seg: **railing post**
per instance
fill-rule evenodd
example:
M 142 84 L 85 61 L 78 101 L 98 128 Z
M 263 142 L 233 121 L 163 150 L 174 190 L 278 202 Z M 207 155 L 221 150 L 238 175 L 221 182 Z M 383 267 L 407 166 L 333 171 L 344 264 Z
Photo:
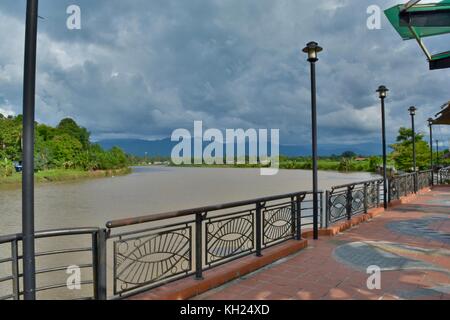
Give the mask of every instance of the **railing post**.
M 418 177 L 418 172 L 415 172 L 413 176 L 414 182 L 414 193 L 417 193 L 419 191 L 418 186 L 419 180 L 418 182 L 419 175 Z
M 293 236 L 294 239 L 296 239 L 296 206 L 295 197 L 291 197 L 291 232 Z
M 381 186 L 380 181 L 377 181 L 377 195 L 376 199 L 377 203 L 377 208 L 380 207 L 381 199 Z M 388 197 L 389 203 L 390 201 L 390 188 L 389 186 L 387 191 L 386 193 L 383 189 L 383 198 L 386 195 Z M 390 187 L 390 182 L 388 179 L 388 184 Z M 383 199 L 383 202 L 387 201 L 385 200 L 387 199 Z M 389 192 L 389 196 L 388 194 Z
M 320 202 L 320 228 L 323 229 L 324 221 L 324 217 L 323 200 L 323 192 L 319 192 Z
M 388 194 L 388 202 L 389 204 L 392 200 L 392 178 L 391 178 L 389 179 L 388 180 L 388 191 L 387 196 Z M 377 197 L 380 198 L 380 195 Z M 386 194 L 385 192 L 384 194 Z
M 197 213 L 196 215 L 195 226 L 195 254 L 196 258 L 195 262 L 196 268 L 195 267 L 196 273 L 195 271 L 196 277 L 195 275 L 196 280 L 202 280 L 203 278 L 202 272 L 203 270 L 203 251 L 202 253 L 203 241 L 202 237 L 203 231 L 203 217 L 201 213 Z
M 17 239 L 16 239 L 11 242 L 11 251 L 12 263 L 11 268 L 13 279 L 12 278 L 13 299 L 16 300 L 20 300 L 20 293 L 19 272 L 19 265 L 18 258 L 19 260 L 18 249 L 18 244 Z
M 330 219 L 330 191 L 326 190 L 325 197 L 326 208 L 325 209 L 325 227 L 327 228 L 329 227 Z
M 347 189 L 347 193 L 346 200 L 347 200 L 346 207 L 347 219 L 350 220 L 351 220 L 352 208 L 352 204 L 353 200 L 352 191 L 353 188 L 350 185 Z
M 301 204 L 302 200 L 300 195 L 299 194 L 296 198 L 296 240 L 300 240 L 302 239 L 301 230 Z
M 364 203 L 364 213 L 367 213 L 368 211 L 368 198 L 367 200 L 368 195 L 367 184 L 365 183 L 363 188 L 364 200 L 363 205 Z
M 261 207 L 262 209 L 262 205 L 259 201 L 257 204 L 256 202 L 256 217 L 255 215 L 256 226 L 255 231 L 256 229 L 256 254 L 257 258 L 262 256 L 261 250 L 262 251 L 262 212 Z
M 92 235 L 92 245 L 93 267 L 94 297 L 97 300 L 107 300 L 107 236 L 107 232 L 105 229 L 101 229 Z

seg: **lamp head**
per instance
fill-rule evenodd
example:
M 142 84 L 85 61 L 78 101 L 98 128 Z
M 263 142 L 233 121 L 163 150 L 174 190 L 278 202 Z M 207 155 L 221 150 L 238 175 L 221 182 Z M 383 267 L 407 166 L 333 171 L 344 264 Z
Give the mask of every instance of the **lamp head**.
M 302 51 L 308 55 L 308 61 L 313 62 L 317 61 L 318 59 L 317 57 L 319 52 L 323 51 L 323 48 L 318 45 L 318 43 L 312 41 L 311 43 L 310 41 Z
M 383 85 L 382 85 L 375 91 L 378 92 L 380 100 L 381 99 L 386 98 L 387 96 L 387 92 L 390 90 L 388 89 Z
M 411 116 L 414 116 L 416 114 L 417 108 L 413 106 L 412 106 L 408 109 L 409 111 Z

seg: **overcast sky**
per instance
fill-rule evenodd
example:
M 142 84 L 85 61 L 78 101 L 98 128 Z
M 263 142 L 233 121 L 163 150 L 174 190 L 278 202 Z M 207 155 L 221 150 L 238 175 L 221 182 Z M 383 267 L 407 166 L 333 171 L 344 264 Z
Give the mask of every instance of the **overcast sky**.
M 63 117 L 71 117 L 91 131 L 94 139 L 117 138 L 136 138 L 151 139 L 168 137 L 175 128 L 192 129 L 194 120 L 203 120 L 205 127 L 224 128 L 279 128 L 283 144 L 304 144 L 310 142 L 310 112 L 309 67 L 301 50 L 308 41 L 315 40 L 324 48 L 317 66 L 318 82 L 319 142 L 324 143 L 353 143 L 376 142 L 380 141 L 380 120 L 379 103 L 375 90 L 382 83 L 391 89 L 387 104 L 389 138 L 394 139 L 399 126 L 409 126 L 408 106 L 415 105 L 419 109 L 417 119 L 419 129 L 426 132 L 425 120 L 439 111 L 439 106 L 449 99 L 450 70 L 429 71 L 427 61 L 415 42 L 403 42 L 382 15 L 381 30 L 369 30 L 366 26 L 367 6 L 375 4 L 385 9 L 401 1 L 353 0 L 167 0 L 41 0 L 39 14 L 46 19 L 39 21 L 37 90 L 36 109 L 38 121 L 54 125 Z M 22 102 L 23 52 L 25 12 L 26 0 L 1 0 L 0 5 L 0 112 L 6 114 L 21 114 Z M 66 29 L 66 9 L 71 3 L 81 7 L 82 30 Z M 449 36 L 430 42 L 432 50 L 443 51 L 450 49 Z M 448 139 L 449 129 L 441 128 L 436 133 Z

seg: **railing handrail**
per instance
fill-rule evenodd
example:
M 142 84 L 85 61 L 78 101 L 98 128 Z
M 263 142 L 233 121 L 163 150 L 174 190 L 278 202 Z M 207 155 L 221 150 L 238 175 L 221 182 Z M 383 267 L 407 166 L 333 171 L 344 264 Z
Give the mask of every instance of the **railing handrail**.
M 106 223 L 106 227 L 110 229 L 158 221 L 175 218 L 178 218 L 202 213 L 215 211 L 237 207 L 258 203 L 278 200 L 286 198 L 305 195 L 314 193 L 312 191 L 301 191 L 297 192 L 279 195 L 258 198 L 249 200 L 245 200 L 220 204 L 180 210 L 142 216 L 138 217 L 121 219 L 109 221 Z M 321 190 L 317 193 L 324 194 Z
M 412 173 L 405 173 L 398 175 L 393 175 L 393 176 L 389 178 L 389 180 L 394 179 L 402 178 L 405 177 L 412 176 L 416 173 L 410 172 Z
M 84 228 L 74 228 L 58 229 L 54 229 L 38 231 L 34 234 L 36 239 L 43 238 L 48 238 L 62 236 L 76 235 L 85 234 L 91 234 L 99 231 L 101 228 L 91 227 Z M 0 236 L 0 244 L 7 243 L 13 241 L 19 241 L 23 238 L 21 233 L 12 234 L 8 235 Z
M 356 185 L 360 185 L 370 183 L 379 182 L 384 180 L 381 178 L 377 178 L 379 179 L 374 179 L 363 181 L 350 183 L 336 186 L 331 187 L 331 189 L 332 191 L 337 189 L 346 188 L 350 186 Z

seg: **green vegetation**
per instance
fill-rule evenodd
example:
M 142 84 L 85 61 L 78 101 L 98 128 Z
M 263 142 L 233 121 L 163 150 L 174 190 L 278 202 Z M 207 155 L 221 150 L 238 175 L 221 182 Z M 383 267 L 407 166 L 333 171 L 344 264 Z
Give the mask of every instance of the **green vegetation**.
M 411 129 L 405 128 L 400 128 L 396 143 L 390 146 L 392 149 L 391 157 L 394 162 L 397 169 L 404 171 L 413 171 L 413 148 L 412 139 L 413 133 Z M 418 169 L 422 170 L 430 168 L 430 147 L 428 143 L 423 140 L 423 134 L 418 133 L 415 138 L 416 146 L 416 162 Z M 444 154 L 448 153 L 448 150 L 444 150 L 439 153 L 439 158 L 442 159 Z M 439 160 L 440 164 L 450 164 L 448 160 Z M 437 157 L 435 153 L 433 157 Z
M 120 169 L 106 170 L 88 171 L 77 169 L 54 169 L 36 172 L 35 177 L 36 182 L 40 183 L 51 182 L 57 182 L 70 181 L 91 178 L 97 178 L 124 175 L 130 173 L 131 169 L 127 167 Z M 8 176 L 0 176 L 0 187 L 19 186 L 22 181 L 22 175 L 15 172 Z
M 319 170 L 323 170 L 349 172 L 357 171 L 376 172 L 378 167 L 382 165 L 382 158 L 374 156 L 366 158 L 366 157 L 359 156 L 348 150 L 341 155 L 333 155 L 329 157 L 320 157 L 318 163 Z M 280 169 L 287 169 L 308 170 L 312 169 L 312 162 L 311 157 L 294 157 L 280 156 L 280 163 L 279 165 Z M 259 168 L 264 166 L 257 164 L 249 164 L 247 160 L 246 164 L 238 164 L 230 165 L 224 164 L 210 165 L 206 164 L 176 165 L 170 162 L 170 166 L 193 167 L 206 167 L 229 168 Z M 168 157 L 165 161 L 171 161 Z
M 106 173 L 116 170 L 123 171 L 128 165 L 128 156 L 119 148 L 115 147 L 107 151 L 103 150 L 99 145 L 90 142 L 90 134 L 85 128 L 81 127 L 72 119 L 66 118 L 61 121 L 56 128 L 42 124 L 35 123 L 35 168 L 37 180 L 53 181 L 78 177 L 93 176 L 95 171 Z M 20 174 L 14 174 L 14 163 L 20 163 L 22 156 L 21 146 L 22 142 L 22 116 L 12 117 L 5 117 L 0 114 L 0 178 L 0 182 L 20 180 Z
M 349 152 L 345 152 L 339 156 L 334 155 L 329 157 L 320 157 L 318 161 L 318 166 L 319 170 L 327 170 L 347 172 L 359 171 L 374 172 L 378 169 L 376 168 L 381 165 L 382 161 L 381 157 L 377 157 L 373 156 L 368 158 L 356 155 Z M 312 169 L 312 162 L 311 158 L 299 157 L 292 158 L 284 157 L 280 157 L 280 169 Z

